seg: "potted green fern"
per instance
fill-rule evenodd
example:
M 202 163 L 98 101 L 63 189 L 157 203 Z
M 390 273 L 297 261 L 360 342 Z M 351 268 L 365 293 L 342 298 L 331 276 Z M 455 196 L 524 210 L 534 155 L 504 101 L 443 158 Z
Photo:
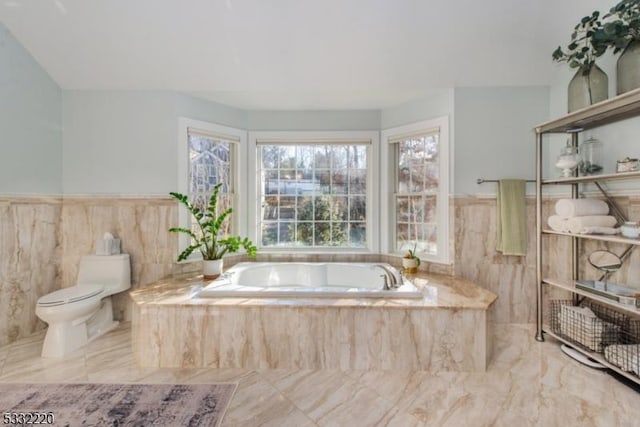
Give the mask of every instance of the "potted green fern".
M 242 247 L 251 258 L 256 256 L 257 248 L 247 237 L 233 236 L 219 236 L 225 222 L 233 212 L 232 208 L 228 208 L 219 214 L 217 213 L 218 197 L 222 184 L 217 184 L 212 193 L 206 209 L 202 209 L 192 204 L 186 195 L 174 192 L 169 193 L 171 197 L 175 199 L 189 211 L 197 227 L 196 232 L 188 228 L 178 227 L 169 228 L 170 232 L 187 234 L 191 239 L 191 244 L 179 254 L 178 261 L 185 261 L 194 251 L 199 250 L 203 258 L 203 273 L 205 279 L 214 279 L 221 274 L 223 266 L 223 255 L 236 252 Z

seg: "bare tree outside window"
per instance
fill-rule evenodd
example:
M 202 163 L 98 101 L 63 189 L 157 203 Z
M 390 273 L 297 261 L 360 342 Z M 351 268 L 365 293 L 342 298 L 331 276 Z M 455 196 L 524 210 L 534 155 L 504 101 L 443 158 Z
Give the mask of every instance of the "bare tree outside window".
M 439 134 L 431 134 L 422 136 L 408 138 L 399 142 L 396 147 L 397 165 L 396 214 L 396 250 L 403 252 L 412 248 L 416 243 L 417 251 L 432 255 L 437 255 L 437 234 L 438 229 L 437 220 L 439 176 Z
M 222 212 L 231 206 L 232 183 L 231 176 L 231 143 L 217 138 L 188 133 L 189 153 L 189 197 L 194 205 L 206 209 L 210 197 L 214 187 L 219 183 L 223 183 L 218 200 L 218 211 Z M 223 234 L 230 234 L 230 226 L 228 221 L 221 232 Z M 197 227 L 192 227 L 192 231 L 198 232 Z

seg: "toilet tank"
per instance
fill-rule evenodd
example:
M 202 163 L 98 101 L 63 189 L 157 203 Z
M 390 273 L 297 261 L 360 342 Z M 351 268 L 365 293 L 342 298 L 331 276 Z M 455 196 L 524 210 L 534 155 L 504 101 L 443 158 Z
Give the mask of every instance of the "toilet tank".
M 81 258 L 77 280 L 77 285 L 88 284 L 100 284 L 104 286 L 106 295 L 110 295 L 127 290 L 131 285 L 131 279 L 130 258 L 128 254 L 119 254 L 117 255 L 102 256 L 94 255 L 86 255 Z

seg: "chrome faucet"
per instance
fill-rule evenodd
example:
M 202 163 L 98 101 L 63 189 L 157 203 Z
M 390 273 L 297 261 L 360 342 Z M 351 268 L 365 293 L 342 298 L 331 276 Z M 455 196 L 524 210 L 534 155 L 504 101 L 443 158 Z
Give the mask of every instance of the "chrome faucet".
M 382 268 L 385 274 L 381 276 L 384 281 L 384 285 L 383 290 L 390 290 L 396 288 L 402 284 L 402 275 L 396 273 L 398 272 L 394 268 L 384 264 L 375 264 L 376 267 Z

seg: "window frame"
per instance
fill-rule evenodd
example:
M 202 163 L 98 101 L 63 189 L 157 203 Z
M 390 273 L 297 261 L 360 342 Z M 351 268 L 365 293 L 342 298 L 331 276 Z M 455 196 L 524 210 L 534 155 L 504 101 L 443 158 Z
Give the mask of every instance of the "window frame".
M 379 239 L 379 233 L 374 232 L 379 226 L 379 176 L 373 172 L 379 164 L 380 133 L 376 131 L 255 131 L 248 134 L 248 150 L 250 154 L 247 158 L 248 162 L 247 169 L 248 174 L 254 174 L 255 179 L 247 179 L 247 193 L 255 198 L 247 205 L 249 238 L 259 247 L 259 251 L 263 253 L 279 253 L 295 251 L 297 253 L 378 253 L 380 248 Z M 305 145 L 326 141 L 328 143 L 343 143 L 347 146 L 350 141 L 361 141 L 370 140 L 370 148 L 367 158 L 366 178 L 367 182 L 366 196 L 367 200 L 366 243 L 365 248 L 315 247 L 265 247 L 261 246 L 259 227 L 260 222 L 259 195 L 259 183 L 258 164 L 259 146 L 258 141 L 280 143 L 284 142 L 292 144 Z
M 246 173 L 242 173 L 243 169 L 242 165 L 247 155 L 247 134 L 246 130 L 230 127 L 209 122 L 196 120 L 180 116 L 178 120 L 178 150 L 177 154 L 178 164 L 177 176 L 178 192 L 188 195 L 189 191 L 189 128 L 202 132 L 221 136 L 226 135 L 230 137 L 237 138 L 240 142 L 228 141 L 235 146 L 231 151 L 230 174 L 233 186 L 231 225 L 232 233 L 243 236 L 247 235 L 247 219 L 238 214 L 246 211 L 248 198 L 246 182 L 247 178 Z M 178 223 L 180 227 L 190 228 L 191 218 L 189 212 L 181 206 L 178 210 Z M 176 258 L 190 243 L 190 237 L 180 232 L 179 237 Z M 202 259 L 200 252 L 196 251 L 186 260 L 181 262 L 194 262 Z
M 451 175 L 450 150 L 449 117 L 443 116 L 437 118 L 381 130 L 381 175 L 380 195 L 382 201 L 388 201 L 387 205 L 380 205 L 381 247 L 384 252 L 394 255 L 401 256 L 405 254 L 395 249 L 397 227 L 396 220 L 396 205 L 397 169 L 396 142 L 391 142 L 404 135 L 424 132 L 427 133 L 435 128 L 439 128 L 439 182 L 437 194 L 437 255 L 433 256 L 425 253 L 420 254 L 420 259 L 429 262 L 445 264 L 450 264 L 451 257 L 450 250 L 449 194 Z

